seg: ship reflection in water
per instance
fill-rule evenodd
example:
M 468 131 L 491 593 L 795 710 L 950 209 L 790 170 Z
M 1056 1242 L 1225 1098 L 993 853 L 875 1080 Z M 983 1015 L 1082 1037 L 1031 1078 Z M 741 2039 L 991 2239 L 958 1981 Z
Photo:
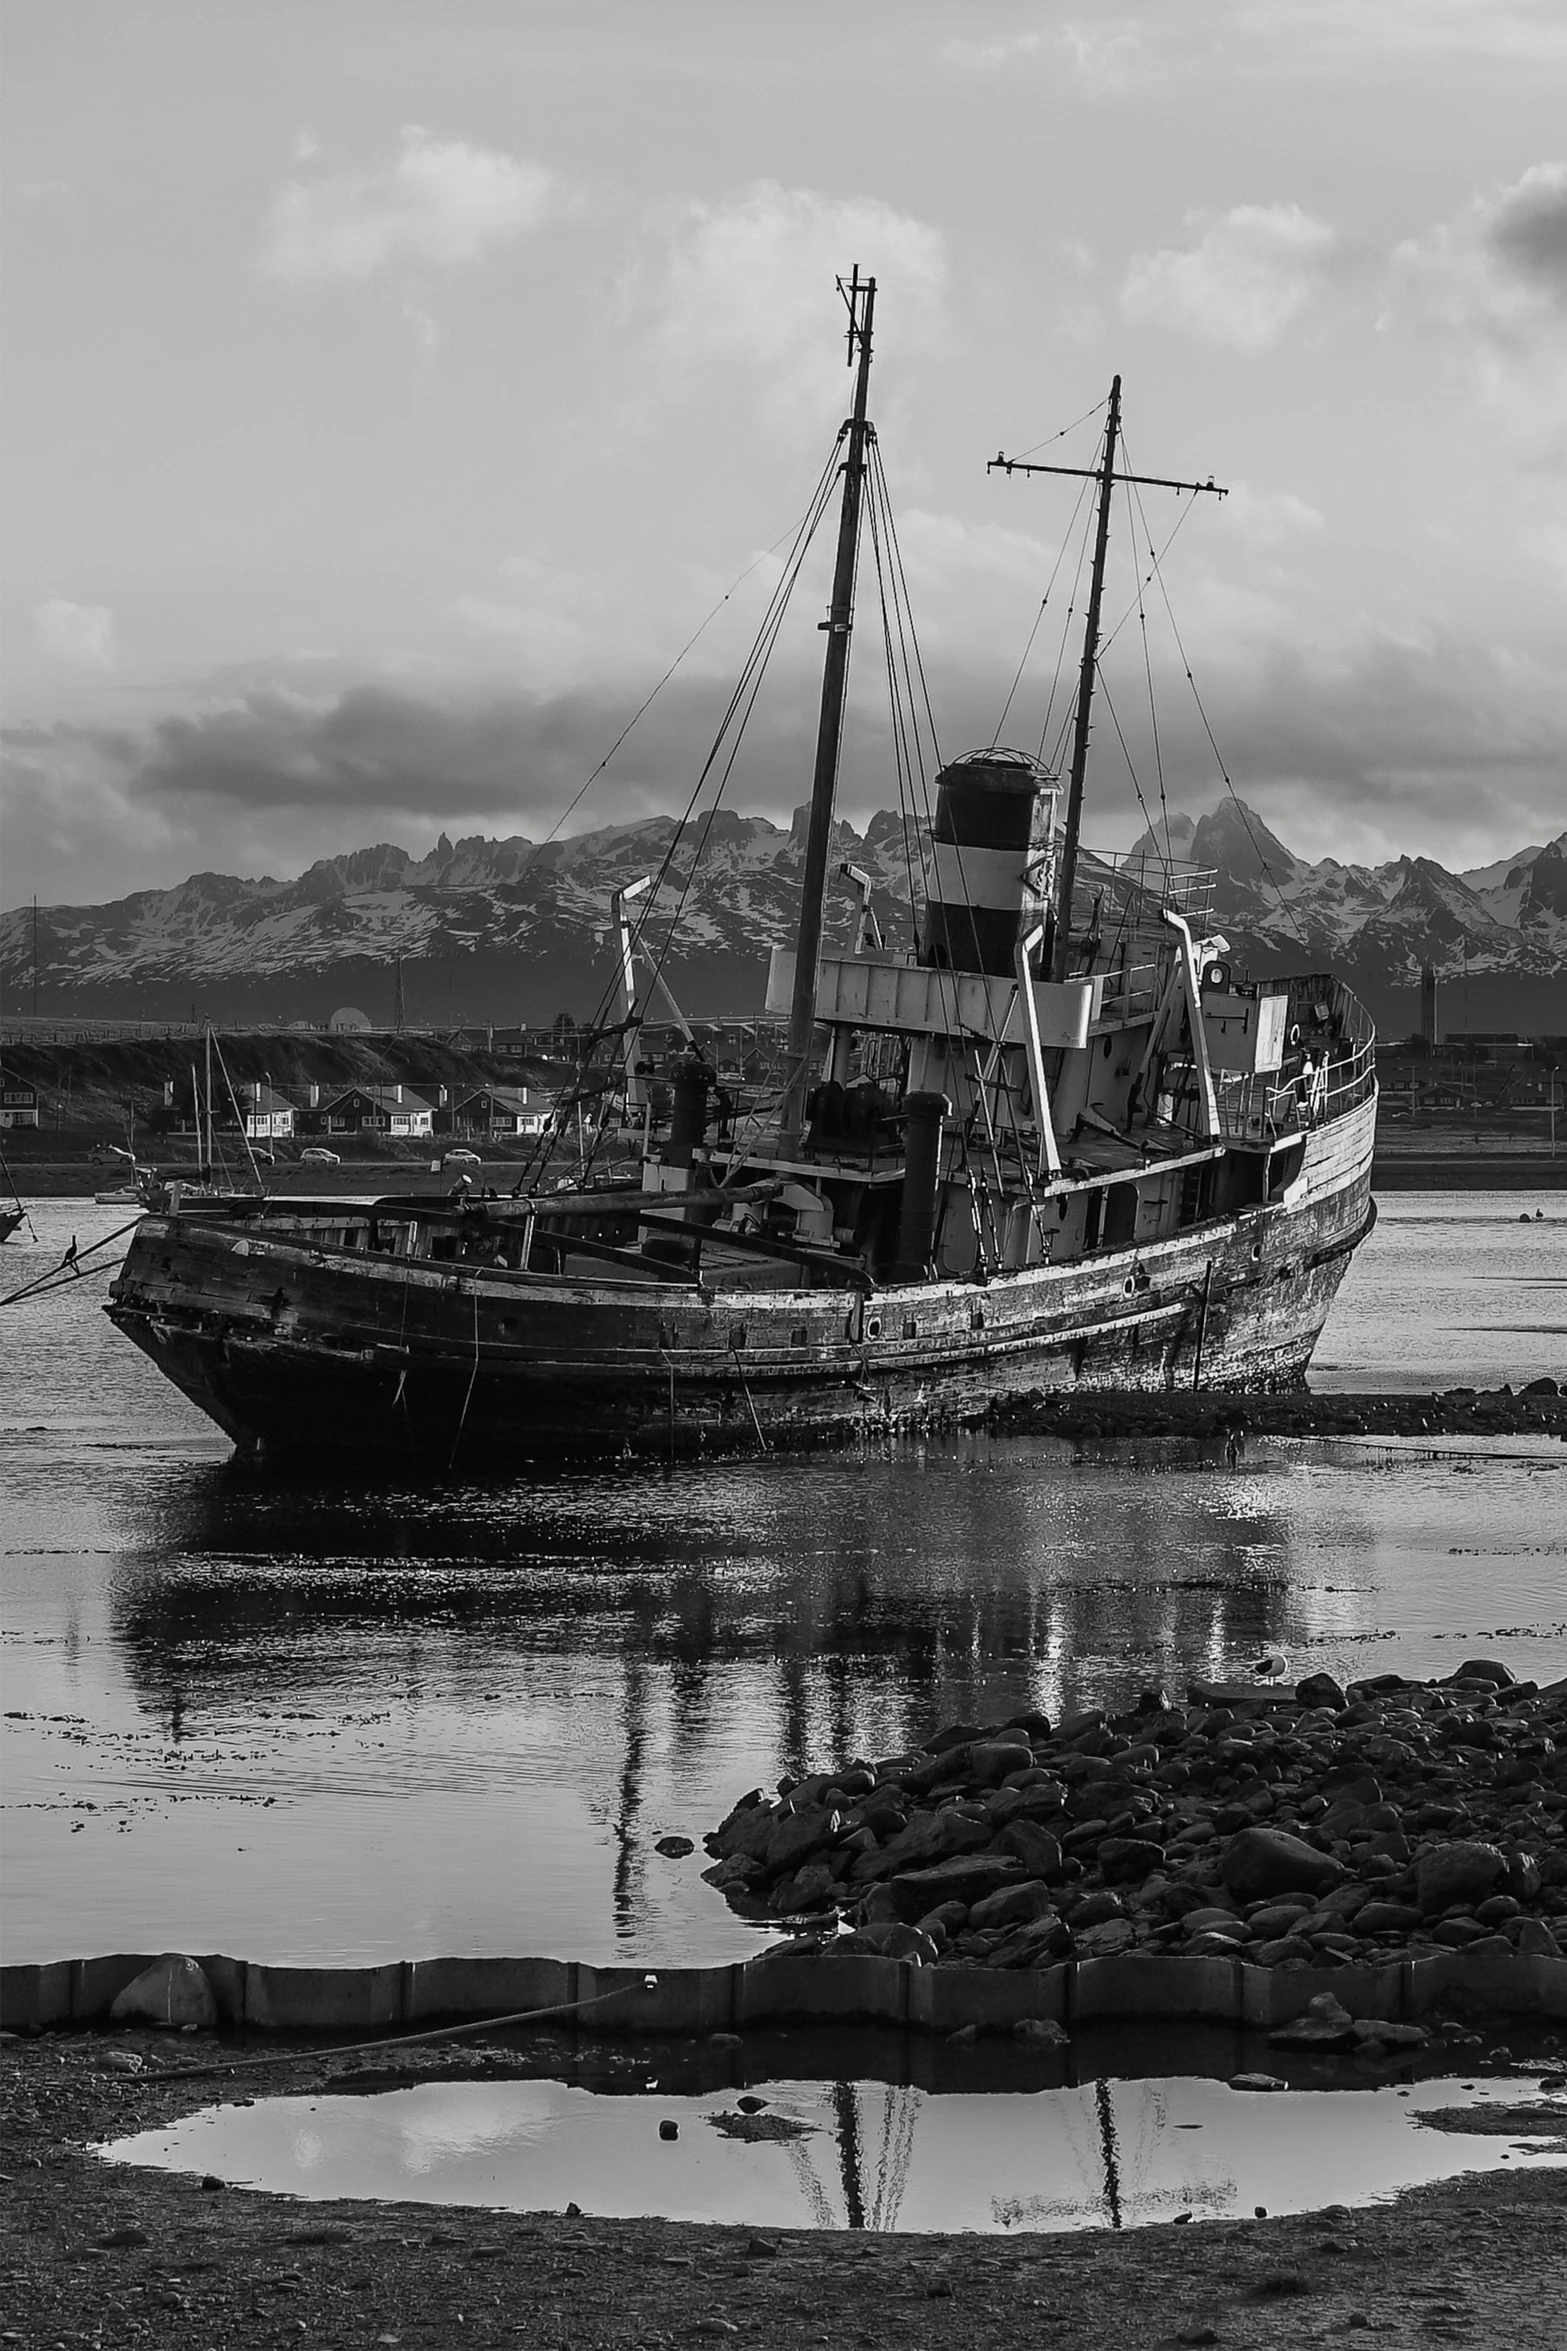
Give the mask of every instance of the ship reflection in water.
M 932 2093 L 908 2083 L 768 2078 L 752 2135 L 738 2137 L 735 2093 L 667 2089 L 611 2096 L 563 2079 L 429 2083 L 374 2095 L 295 2097 L 210 2109 L 103 2150 L 111 2160 L 197 2172 L 307 2199 L 371 2198 L 523 2211 L 560 2210 L 569 2198 L 590 2216 L 667 2218 L 810 2229 L 1051 2233 L 1134 2227 L 1183 2215 L 1194 2220 L 1349 2206 L 1529 2153 L 1547 2164 L 1564 2161 L 1562 2142 L 1418 2127 L 1421 2109 L 1477 2107 L 1517 2095 L 1506 2080 L 1243 2094 L 1210 2077 L 1170 2075 L 1044 2087 L 1024 2078 L 1008 2094 Z
M 9 1665 L 6 1958 L 177 1948 L 275 1960 L 356 1962 L 466 1952 L 709 1963 L 748 1956 L 758 1938 L 701 1880 L 701 1836 L 744 1789 L 820 1761 L 916 1744 L 941 1722 L 1129 1701 L 1144 1684 L 1224 1670 L 1274 1644 L 1339 1673 L 1446 1670 L 1496 1625 L 1519 1672 L 1567 1671 L 1560 1602 L 1559 1463 L 1538 1450 L 1471 1458 L 1351 1445 L 1267 1445 L 1255 1440 L 1239 1462 L 1172 1444 L 1084 1450 L 1015 1441 L 442 1486 L 261 1477 L 167 1452 L 38 1456 L 19 1480 L 8 1567 Z M 698 1841 L 687 1856 L 657 1852 L 671 1832 Z

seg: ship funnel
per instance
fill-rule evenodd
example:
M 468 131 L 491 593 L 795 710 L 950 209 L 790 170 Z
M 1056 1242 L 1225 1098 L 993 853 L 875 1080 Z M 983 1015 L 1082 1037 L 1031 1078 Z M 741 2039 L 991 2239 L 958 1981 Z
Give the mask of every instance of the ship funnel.
M 927 870 L 927 903 L 919 949 L 921 964 L 1006 977 L 1014 976 L 1017 938 L 1037 920 L 1037 896 L 1030 879 L 1040 798 L 1052 780 L 1040 763 L 1025 753 L 993 747 L 964 756 L 940 771 Z

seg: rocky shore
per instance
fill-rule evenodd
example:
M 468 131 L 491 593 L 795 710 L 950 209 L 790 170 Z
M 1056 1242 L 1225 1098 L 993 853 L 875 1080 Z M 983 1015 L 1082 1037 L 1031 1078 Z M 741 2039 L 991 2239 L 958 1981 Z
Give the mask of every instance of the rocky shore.
M 1316 1394 L 1303 1389 L 1276 1394 L 1236 1395 L 1205 1391 L 1140 1393 L 1039 1391 L 993 1402 L 986 1423 L 996 1434 L 1049 1436 L 1075 1439 L 1167 1436 L 1220 1441 L 1241 1450 L 1249 1435 L 1284 1437 L 1356 1435 L 1494 1438 L 1509 1435 L 1542 1435 L 1567 1440 L 1567 1388 L 1543 1376 L 1515 1390 L 1509 1385 L 1481 1391 L 1465 1387 L 1427 1393 Z
M 745 1796 L 706 1841 L 715 1862 L 704 1874 L 744 1916 L 786 1922 L 834 1953 L 871 1952 L 928 1966 L 1008 1969 L 1123 1953 L 1231 1956 L 1263 1968 L 1337 1969 L 1457 1949 L 1558 1957 L 1567 1949 L 1567 1684 L 1518 1683 L 1504 1663 L 1476 1658 L 1434 1684 L 1387 1673 L 1343 1688 L 1321 1673 L 1288 1688 L 1192 1685 L 1183 1705 L 1150 1688 L 1126 1712 L 946 1725 L 913 1753 L 860 1761 Z M 1319 2038 L 1425 2041 L 1420 2025 L 1354 2028 L 1328 2011 L 1291 2029 Z

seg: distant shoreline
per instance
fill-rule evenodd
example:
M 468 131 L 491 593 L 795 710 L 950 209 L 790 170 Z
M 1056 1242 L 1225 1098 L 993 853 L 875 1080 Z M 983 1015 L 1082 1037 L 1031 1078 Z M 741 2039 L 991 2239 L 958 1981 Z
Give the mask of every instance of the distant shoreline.
M 1554 1159 L 1545 1153 L 1490 1153 L 1481 1147 L 1466 1154 L 1379 1153 L 1373 1161 L 1372 1192 L 1567 1191 L 1567 1149 Z M 337 1168 L 278 1163 L 271 1171 L 269 1190 L 324 1196 L 416 1190 L 443 1193 L 451 1179 L 430 1175 L 429 1160 L 450 1146 L 448 1138 L 437 1138 L 417 1153 L 382 1160 L 345 1155 Z M 111 1189 L 119 1179 L 115 1164 L 68 1157 L 52 1160 L 12 1157 L 11 1165 L 23 1197 L 92 1197 L 99 1189 Z M 484 1156 L 489 1180 L 510 1187 L 527 1155 L 514 1146 Z M 178 1153 L 152 1154 L 154 1163 L 178 1173 L 195 1173 L 189 1161 L 181 1168 Z
M 1398 1151 L 1377 1153 L 1373 1161 L 1372 1192 L 1526 1190 L 1567 1190 L 1567 1147 L 1555 1157 L 1545 1153 L 1489 1153 L 1482 1147 L 1462 1156 L 1456 1152 L 1431 1154 Z

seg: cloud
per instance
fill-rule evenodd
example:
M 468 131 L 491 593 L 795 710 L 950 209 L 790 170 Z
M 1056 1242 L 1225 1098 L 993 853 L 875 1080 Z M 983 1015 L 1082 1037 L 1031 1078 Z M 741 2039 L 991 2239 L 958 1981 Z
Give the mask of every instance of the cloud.
M 964 72 L 997 75 L 1034 59 L 1068 69 L 1091 94 L 1107 94 L 1125 88 L 1145 58 L 1144 33 L 1128 19 L 1103 19 L 1091 22 L 1076 19 L 1044 29 L 1027 29 L 979 39 L 955 37 L 942 44 L 941 62 Z
M 1485 242 L 1501 269 L 1567 313 L 1567 161 L 1534 165 L 1496 201 L 1484 223 Z
M 376 171 L 345 171 L 287 182 L 273 199 L 264 227 L 260 264 L 265 273 L 295 288 L 368 280 L 390 270 L 446 268 L 479 262 L 498 244 L 536 229 L 560 203 L 559 185 L 545 168 L 469 142 L 439 140 L 417 125 L 403 128 L 398 153 L 389 167 Z
M 1515 349 L 1557 336 L 1567 313 L 1567 162 L 1533 164 L 1513 185 L 1477 195 L 1458 217 L 1398 246 L 1392 257 L 1393 308 L 1411 307 L 1420 323 Z
M 1243 481 L 1231 484 L 1227 504 L 1227 521 L 1250 546 L 1268 548 L 1322 533 L 1326 526 L 1323 513 L 1290 491 L 1260 491 Z
M 943 44 L 940 53 L 943 62 L 968 71 L 993 72 L 1016 63 L 1019 59 L 1036 55 L 1045 47 L 1045 35 L 1037 30 L 1027 30 L 982 40 L 953 37 Z
M 379 681 L 314 692 L 260 683 L 139 729 L 62 724 L 11 728 L 5 735 L 6 872 L 10 891 L 89 903 L 198 869 L 242 873 L 295 870 L 309 859 L 411 832 L 426 839 L 461 826 L 545 833 L 602 761 L 647 690 L 604 683 L 541 696 L 475 685 L 446 689 Z M 586 800 L 574 826 L 633 818 L 682 807 L 728 694 L 727 681 L 673 680 Z M 736 807 L 792 807 L 807 773 L 815 703 L 796 680 L 780 681 L 756 715 L 729 800 Z
M 1560 63 L 1567 54 L 1567 27 L 1562 22 L 1559 0 L 1373 0 L 1240 0 L 1233 12 L 1233 28 L 1271 50 L 1344 59 L 1373 57 L 1495 60 L 1510 63 Z
M 1120 294 L 1121 313 L 1131 324 L 1173 327 L 1253 356 L 1273 345 L 1313 299 L 1337 244 L 1333 230 L 1294 203 L 1267 206 L 1239 205 L 1216 219 L 1198 213 L 1187 214 L 1188 227 L 1208 222 L 1196 244 L 1133 258 Z
M 836 198 L 764 180 L 719 206 L 693 203 L 665 228 L 653 267 L 625 280 L 625 301 L 644 321 L 642 372 L 674 393 L 717 364 L 766 373 L 768 417 L 777 425 L 796 421 L 802 399 L 810 402 L 810 430 L 819 429 L 816 392 L 844 379 L 843 318 L 835 318 L 834 281 L 855 263 L 879 280 L 886 297 L 875 328 L 877 349 L 918 346 L 931 340 L 939 327 L 947 273 L 944 240 L 935 228 L 874 198 Z
M 115 661 L 114 613 L 106 606 L 81 604 L 64 598 L 53 598 L 37 606 L 33 614 L 36 636 L 43 651 L 55 660 L 86 668 L 111 669 Z

